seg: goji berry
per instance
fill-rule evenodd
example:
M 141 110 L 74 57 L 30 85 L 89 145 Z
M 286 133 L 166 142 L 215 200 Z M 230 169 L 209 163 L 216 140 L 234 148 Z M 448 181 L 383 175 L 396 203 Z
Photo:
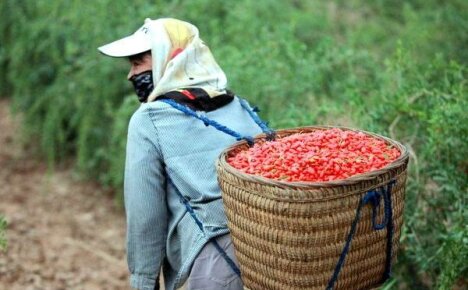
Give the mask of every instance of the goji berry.
M 228 161 L 233 167 L 246 173 L 286 181 L 308 181 L 319 182 L 349 178 L 354 175 L 380 169 L 392 162 L 400 156 L 400 151 L 396 148 L 382 140 L 360 132 L 334 128 L 332 129 L 317 130 L 310 133 L 298 133 L 269 142 L 259 143 L 248 149 L 240 152 L 233 156 L 228 157 Z

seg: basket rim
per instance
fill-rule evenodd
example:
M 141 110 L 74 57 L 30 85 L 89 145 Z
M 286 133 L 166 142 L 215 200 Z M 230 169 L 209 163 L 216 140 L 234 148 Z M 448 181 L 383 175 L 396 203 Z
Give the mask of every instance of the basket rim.
M 235 168 L 228 163 L 226 158 L 230 152 L 242 146 L 247 146 L 247 140 L 242 140 L 235 143 L 223 150 L 219 155 L 216 163 L 226 171 L 242 179 L 260 183 L 264 185 L 268 185 L 288 189 L 310 189 L 328 187 L 333 187 L 347 185 L 352 185 L 364 181 L 372 180 L 381 175 L 391 170 L 397 169 L 408 161 L 409 157 L 409 153 L 407 149 L 404 145 L 397 141 L 381 135 L 363 130 L 342 126 L 316 125 L 318 126 L 308 126 L 280 129 L 276 130 L 276 134 L 279 135 L 286 133 L 286 136 L 304 131 L 311 132 L 315 130 L 321 130 L 337 128 L 344 130 L 363 133 L 382 140 L 396 147 L 400 152 L 400 156 L 395 160 L 384 167 L 377 170 L 351 176 L 350 178 L 322 182 L 304 181 L 296 181 L 290 182 L 271 179 L 260 176 L 245 173 Z M 253 137 L 255 142 L 266 138 L 266 133 L 261 133 Z

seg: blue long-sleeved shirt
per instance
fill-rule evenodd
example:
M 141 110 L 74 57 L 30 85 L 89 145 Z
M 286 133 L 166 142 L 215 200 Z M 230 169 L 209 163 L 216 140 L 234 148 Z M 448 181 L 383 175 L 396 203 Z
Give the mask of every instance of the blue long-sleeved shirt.
M 160 267 L 163 267 L 166 290 L 179 288 L 187 278 L 194 260 L 200 251 L 210 238 L 228 233 L 227 225 L 215 169 L 215 162 L 221 151 L 236 141 L 235 138 L 173 108 L 165 103 L 157 101 L 142 104 L 132 117 L 129 124 L 128 132 L 124 192 L 127 221 L 127 256 L 129 269 L 131 273 L 130 283 L 132 287 L 143 290 L 154 290 Z M 253 136 L 262 132 L 236 97 L 232 102 L 214 111 L 201 113 L 223 125 L 244 135 Z M 176 188 L 190 204 L 199 220 L 202 222 L 204 231 L 200 230 L 192 216 L 188 212 L 177 193 Z M 171 179 L 172 183 L 167 182 L 167 176 Z

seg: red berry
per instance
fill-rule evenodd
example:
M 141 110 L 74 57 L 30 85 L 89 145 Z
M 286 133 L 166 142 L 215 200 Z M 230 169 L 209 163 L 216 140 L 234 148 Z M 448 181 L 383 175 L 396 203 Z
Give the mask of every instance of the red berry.
M 234 156 L 228 157 L 228 162 L 234 167 L 246 173 L 284 181 L 312 181 L 317 182 L 344 179 L 354 175 L 383 168 L 401 155 L 399 150 L 381 140 L 361 132 L 347 131 L 336 128 L 331 129 L 319 130 L 309 133 L 298 133 L 270 142 L 258 143 L 247 150 L 241 151 Z

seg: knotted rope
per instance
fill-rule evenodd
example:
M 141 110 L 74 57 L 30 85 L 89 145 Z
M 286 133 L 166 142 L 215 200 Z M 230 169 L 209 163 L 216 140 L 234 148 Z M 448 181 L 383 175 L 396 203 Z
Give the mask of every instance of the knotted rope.
M 387 236 L 386 259 L 385 270 L 382 278 L 382 282 L 386 280 L 390 277 L 391 271 L 392 250 L 394 226 L 393 223 L 393 217 L 391 195 L 391 191 L 395 181 L 393 180 L 384 187 L 369 191 L 362 197 L 357 208 L 355 217 L 351 226 L 350 232 L 348 234 L 346 242 L 332 276 L 327 286 L 326 290 L 332 290 L 337 280 L 347 255 L 358 224 L 363 206 L 370 203 L 372 207 L 372 224 L 374 230 L 381 230 L 387 228 Z M 384 201 L 384 221 L 379 225 L 376 221 L 377 217 L 377 213 L 382 196 Z
M 262 121 L 258 116 L 256 113 L 260 111 L 257 106 L 251 109 L 250 108 L 248 104 L 244 99 L 240 98 L 239 99 L 242 107 L 248 112 L 251 117 L 262 130 L 266 135 L 266 140 L 271 141 L 275 139 L 276 137 L 276 133 L 272 129 L 268 127 L 267 123 Z

